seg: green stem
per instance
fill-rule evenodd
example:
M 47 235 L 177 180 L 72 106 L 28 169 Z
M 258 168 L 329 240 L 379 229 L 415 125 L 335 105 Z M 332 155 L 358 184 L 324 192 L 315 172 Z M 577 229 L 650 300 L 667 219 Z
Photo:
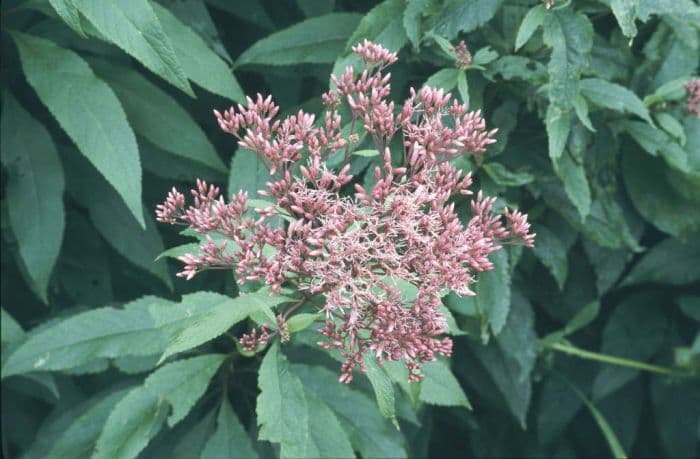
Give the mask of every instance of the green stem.
M 691 377 L 689 375 L 678 372 L 668 368 L 628 359 L 587 351 L 570 345 L 559 343 L 552 343 L 550 344 L 543 344 L 545 348 L 554 350 L 586 359 L 645 371 L 676 377 Z

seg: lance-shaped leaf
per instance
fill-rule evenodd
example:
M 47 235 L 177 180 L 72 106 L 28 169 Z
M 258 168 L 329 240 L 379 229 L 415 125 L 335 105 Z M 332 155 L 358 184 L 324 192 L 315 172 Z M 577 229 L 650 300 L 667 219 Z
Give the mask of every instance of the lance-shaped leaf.
M 81 152 L 98 170 L 117 191 L 141 226 L 145 226 L 141 197 L 141 169 L 136 141 L 119 101 L 108 85 L 96 77 L 86 62 L 76 53 L 57 46 L 51 41 L 15 32 L 12 36 L 18 48 L 23 69 L 28 81 L 40 98 Z
M 601 107 L 608 108 L 620 112 L 632 113 L 643 119 L 648 123 L 653 125 L 647 109 L 643 102 L 639 99 L 635 93 L 620 85 L 596 78 L 588 78 L 580 81 L 580 87 L 582 94 L 590 101 Z
M 251 439 L 233 410 L 227 398 L 225 396 L 220 406 L 216 422 L 216 429 L 207 441 L 201 453 L 201 459 L 216 459 L 220 458 L 241 459 L 257 459 L 258 455 L 252 444 Z
M 502 0 L 450 0 L 446 2 L 437 18 L 434 28 L 437 33 L 449 39 L 456 37 L 461 32 L 469 32 L 483 25 L 492 19 L 501 6 Z
M 72 0 L 78 7 L 80 11 L 97 30 L 101 38 L 111 42 L 139 61 L 157 75 L 163 78 L 189 95 L 194 96 L 191 88 L 173 47 L 152 7 L 152 3 L 147 0 Z
M 67 25 L 82 36 L 86 36 L 83 30 L 81 25 L 79 12 L 73 0 L 49 0 L 49 2 L 56 12 Z
M 3 109 L 0 124 L 0 157 L 8 172 L 5 200 L 11 226 L 19 247 L 19 253 L 23 263 L 42 300 L 48 302 L 47 291 L 50 278 L 58 257 L 62 242 L 65 225 L 65 214 L 63 202 L 65 183 L 62 165 L 50 135 L 44 126 L 31 117 L 8 92 L 3 97 Z
M 419 396 L 420 400 L 428 404 L 444 406 L 461 406 L 471 410 L 471 406 L 467 397 L 457 379 L 452 372 L 447 362 L 439 359 L 423 365 L 423 371 L 425 376 L 421 383 Z

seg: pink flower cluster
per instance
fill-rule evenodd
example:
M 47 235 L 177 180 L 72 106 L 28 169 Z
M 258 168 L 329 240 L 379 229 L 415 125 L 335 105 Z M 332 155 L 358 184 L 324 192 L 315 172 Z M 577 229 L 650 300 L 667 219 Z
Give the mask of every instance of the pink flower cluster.
M 471 218 L 463 223 L 455 212 L 454 197 L 471 195 L 472 178 L 449 163 L 455 156 L 484 152 L 497 130 L 487 130 L 480 112 L 470 112 L 445 92 L 427 87 L 411 93 L 399 110 L 389 101 L 390 75 L 383 70 L 396 60 L 396 54 L 368 41 L 353 48 L 368 67 L 357 76 L 351 67 L 333 81 L 335 88 L 322 96 L 328 111 L 319 124 L 312 115 L 301 112 L 281 120 L 275 118 L 279 108 L 268 98 L 261 97 L 215 115 L 222 129 L 236 137 L 240 146 L 253 151 L 268 167 L 273 178 L 259 194 L 270 200 L 270 205 L 249 210 L 246 193 L 234 194 L 227 203 L 216 188 L 201 181 L 191 193 L 195 202 L 186 208 L 184 195 L 173 189 L 165 202 L 157 207 L 158 221 L 185 224 L 207 237 L 199 252 L 180 257 L 186 266 L 179 275 L 188 278 L 207 268 L 233 268 L 240 283 L 262 280 L 276 292 L 284 285 L 298 289 L 307 298 L 322 296 L 326 304 L 318 307 L 326 316 L 320 347 L 340 349 L 344 358 L 339 381 L 350 382 L 354 368 L 364 369 L 364 357 L 371 352 L 379 362 L 404 360 L 412 382 L 421 378 L 420 365 L 434 359 L 436 354 L 451 355 L 452 345 L 441 308 L 441 292 L 448 288 L 462 295 L 474 295 L 472 288 L 476 273 L 494 269 L 488 255 L 508 243 L 534 244 L 526 215 L 507 209 L 501 214 L 494 212 L 495 199 L 476 193 L 471 202 Z M 370 139 L 379 154 L 379 164 L 372 172 L 377 183 L 369 190 L 355 183 L 353 196 L 348 189 L 353 178 L 348 163 L 354 149 Z M 264 326 L 259 335 L 254 331 L 240 340 L 247 349 L 256 349 L 270 338 L 269 328 Z M 343 135 L 339 106 L 346 102 L 351 115 L 349 133 Z M 396 134 L 402 137 L 403 150 L 393 158 L 388 145 Z M 337 152 L 345 157 L 337 171 L 328 167 L 326 159 Z M 291 307 L 278 320 L 278 329 L 284 329 Z M 285 227 L 272 223 L 280 217 L 289 222 Z
M 468 68 L 472 61 L 472 55 L 468 49 L 466 44 L 462 39 L 454 49 L 456 57 L 456 66 L 461 69 L 464 70 Z
M 685 85 L 688 92 L 687 104 L 687 108 L 688 112 L 700 118 L 700 79 L 693 79 Z

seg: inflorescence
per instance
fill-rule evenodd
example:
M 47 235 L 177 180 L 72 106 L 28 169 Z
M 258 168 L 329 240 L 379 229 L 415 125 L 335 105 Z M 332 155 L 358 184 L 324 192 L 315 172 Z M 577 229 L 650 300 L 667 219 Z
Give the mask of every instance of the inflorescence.
M 453 347 L 441 308 L 441 291 L 448 289 L 462 295 L 475 295 L 472 289 L 476 273 L 494 269 L 488 256 L 505 244 L 519 243 L 531 247 L 535 241 L 525 214 L 507 208 L 501 213 L 494 213 L 495 198 L 471 192 L 472 178 L 449 163 L 459 155 L 483 153 L 497 130 L 488 130 L 480 111 L 470 111 L 444 91 L 427 87 L 411 91 L 400 110 L 389 99 L 391 75 L 383 71 L 398 59 L 396 54 L 367 40 L 352 50 L 364 60 L 365 68 L 359 75 L 350 67 L 332 80 L 335 87 L 321 96 L 327 111 L 319 124 L 313 115 L 302 112 L 277 120 L 279 108 L 269 97 L 248 98 L 247 105 L 214 112 L 221 129 L 237 138 L 239 146 L 252 151 L 267 167 L 272 178 L 259 193 L 271 203 L 251 210 L 246 192 L 239 192 L 226 201 L 217 188 L 200 180 L 191 192 L 195 202 L 187 207 L 185 196 L 174 188 L 157 210 L 158 221 L 188 225 L 194 231 L 208 236 L 198 252 L 179 257 L 185 266 L 178 275 L 189 279 L 205 269 L 218 268 L 233 269 L 240 284 L 260 280 L 276 291 L 292 285 L 307 298 L 322 295 L 326 304 L 317 307 L 326 314 L 320 347 L 340 349 L 344 360 L 339 381 L 350 383 L 355 366 L 364 371 L 364 356 L 371 352 L 379 362 L 403 360 L 412 382 L 421 379 L 420 366 L 440 355 L 450 356 Z M 354 183 L 354 195 L 347 190 L 353 180 L 348 162 L 354 149 L 365 136 L 372 140 L 381 160 L 373 172 L 376 183 L 370 190 Z M 272 333 L 267 325 L 240 338 L 245 350 L 255 350 L 266 344 Z M 465 224 L 459 220 L 452 197 L 472 195 L 470 220 Z M 340 107 L 344 102 L 350 110 L 350 132 L 344 135 Z M 401 159 L 393 158 L 389 146 L 396 134 L 402 138 Z M 343 155 L 343 161 L 336 171 L 327 162 L 331 155 Z M 410 284 L 418 292 L 409 300 L 399 286 Z M 287 312 L 277 318 L 277 330 L 286 330 Z

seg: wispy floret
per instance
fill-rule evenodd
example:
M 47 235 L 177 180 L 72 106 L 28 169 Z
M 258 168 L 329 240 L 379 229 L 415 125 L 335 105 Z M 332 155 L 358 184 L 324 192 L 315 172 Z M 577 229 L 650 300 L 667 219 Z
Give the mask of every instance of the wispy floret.
M 370 354 L 380 362 L 403 360 L 412 382 L 421 379 L 420 365 L 452 352 L 452 344 L 441 308 L 441 292 L 448 288 L 461 295 L 472 295 L 476 274 L 493 268 L 488 255 L 506 244 L 534 245 L 526 214 L 507 208 L 502 214 L 494 212 L 495 199 L 478 192 L 471 202 L 471 217 L 464 223 L 455 212 L 455 201 L 472 194 L 472 177 L 449 163 L 456 156 L 483 153 L 497 131 L 487 128 L 480 111 L 470 111 L 442 90 L 425 87 L 418 91 L 413 89 L 399 110 L 389 99 L 391 75 L 382 73 L 385 66 L 396 61 L 396 54 L 368 41 L 353 48 L 369 67 L 358 75 L 350 67 L 339 77 L 332 77 L 335 88 L 322 96 L 327 110 L 321 121 L 303 112 L 277 120 L 278 108 L 270 97 L 248 98 L 247 105 L 214 112 L 222 130 L 236 137 L 240 146 L 252 151 L 269 169 L 272 179 L 260 193 L 270 204 L 250 210 L 247 193 L 239 192 L 226 201 L 217 188 L 199 180 L 192 193 L 194 202 L 186 208 L 184 196 L 174 189 L 156 211 L 159 221 L 184 224 L 207 237 L 197 253 L 179 257 L 185 266 L 180 275 L 189 279 L 204 269 L 227 268 L 235 271 L 238 282 L 263 281 L 275 292 L 288 285 L 294 286 L 307 298 L 322 297 L 325 301 L 316 307 L 325 314 L 325 325 L 320 331 L 322 348 L 339 348 L 345 360 L 341 368 L 340 382 L 351 382 L 355 367 L 364 372 L 366 355 Z M 351 181 L 349 157 L 360 141 L 359 130 L 371 141 L 379 154 L 379 165 L 366 173 L 373 174 L 376 182 L 370 190 L 355 183 L 353 196 L 347 189 Z M 242 336 L 241 343 L 246 350 L 257 350 L 270 340 L 269 326 Z M 277 317 L 277 331 L 285 340 L 289 338 L 288 311 Z M 344 124 L 338 108 L 343 102 L 350 108 L 349 132 L 340 133 Z M 402 138 L 401 160 L 388 148 L 396 134 Z M 328 158 L 337 154 L 345 159 L 338 168 L 329 167 Z
M 688 112 L 700 118 L 700 79 L 693 79 L 685 85 L 688 92 L 687 101 L 687 108 Z

